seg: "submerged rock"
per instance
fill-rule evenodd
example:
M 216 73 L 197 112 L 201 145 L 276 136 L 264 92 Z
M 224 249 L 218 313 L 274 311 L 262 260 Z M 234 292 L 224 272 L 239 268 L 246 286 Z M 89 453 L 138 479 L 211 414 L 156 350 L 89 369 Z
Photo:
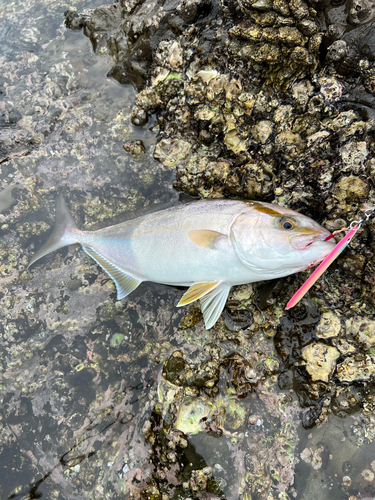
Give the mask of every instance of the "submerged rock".
M 205 423 L 212 409 L 212 403 L 210 404 L 208 399 L 200 398 L 185 398 L 179 406 L 176 421 L 174 425 L 176 429 L 180 430 L 186 434 L 195 434 L 205 429 Z

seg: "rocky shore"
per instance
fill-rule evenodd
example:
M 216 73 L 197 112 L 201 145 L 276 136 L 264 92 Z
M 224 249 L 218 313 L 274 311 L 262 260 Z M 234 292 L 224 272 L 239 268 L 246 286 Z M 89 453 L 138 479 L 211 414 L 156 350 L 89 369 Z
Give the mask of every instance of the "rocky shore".
M 234 287 L 224 312 L 214 329 L 205 332 L 199 306 L 176 309 L 181 290 L 145 283 L 128 298 L 116 303 L 114 284 L 76 245 L 48 257 L 27 274 L 26 266 L 53 226 L 55 194 L 62 191 L 80 228 L 119 221 L 130 211 L 175 197 L 171 188 L 197 198 L 235 197 L 269 201 L 303 212 L 332 231 L 344 228 L 375 203 L 374 179 L 375 169 L 375 47 L 371 33 L 375 11 L 366 1 L 224 0 L 221 4 L 207 0 L 131 1 L 102 5 L 39 4 L 55 31 L 45 31 L 33 5 L 26 3 L 17 11 L 5 6 L 1 14 L 19 45 L 16 57 L 5 51 L 0 60 L 0 280 L 0 438 L 1 496 L 27 499 L 40 492 L 52 499 L 261 499 L 314 499 L 319 488 L 320 499 L 364 499 L 375 495 L 375 465 L 370 450 L 375 434 L 373 382 L 375 374 L 374 218 L 365 224 L 344 254 L 322 277 L 306 299 L 288 314 L 283 307 L 311 271 L 273 282 Z

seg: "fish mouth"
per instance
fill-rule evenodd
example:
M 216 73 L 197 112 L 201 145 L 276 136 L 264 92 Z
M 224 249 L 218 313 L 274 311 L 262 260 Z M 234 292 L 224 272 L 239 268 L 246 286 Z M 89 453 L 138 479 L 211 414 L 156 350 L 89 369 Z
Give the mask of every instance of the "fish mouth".
M 324 233 L 321 232 L 309 231 L 308 234 L 299 234 L 290 236 L 290 243 L 295 250 L 305 250 L 314 244 L 314 243 L 319 241 L 328 243 L 328 239 L 333 241 L 329 241 L 329 244 L 334 244 L 335 240 L 329 231 L 324 231 Z

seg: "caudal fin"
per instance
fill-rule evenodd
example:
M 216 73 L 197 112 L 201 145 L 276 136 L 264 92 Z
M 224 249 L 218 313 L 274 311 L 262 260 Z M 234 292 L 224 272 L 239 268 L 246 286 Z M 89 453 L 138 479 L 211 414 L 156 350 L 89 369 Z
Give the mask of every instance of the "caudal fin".
M 77 229 L 75 222 L 69 211 L 69 210 L 62 196 L 60 194 L 56 200 L 56 206 L 55 227 L 53 232 L 47 242 L 36 253 L 30 262 L 27 269 L 29 269 L 32 264 L 47 254 L 61 248 L 78 242 L 76 237 Z

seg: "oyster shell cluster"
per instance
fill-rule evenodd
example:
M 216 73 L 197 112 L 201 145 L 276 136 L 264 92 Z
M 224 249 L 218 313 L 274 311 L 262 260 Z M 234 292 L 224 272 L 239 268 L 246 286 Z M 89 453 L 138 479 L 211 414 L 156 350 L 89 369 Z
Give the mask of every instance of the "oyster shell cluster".
M 302 0 L 293 0 L 288 2 L 284 0 L 266 1 L 249 1 L 239 0 L 240 11 L 247 19 L 229 30 L 230 36 L 236 38 L 229 44 L 229 52 L 251 62 L 254 69 L 259 68 L 266 84 L 276 89 L 284 90 L 297 78 L 301 78 L 307 73 L 313 73 L 317 68 L 319 61 L 319 49 L 322 36 L 316 17 L 317 13 L 315 9 Z

